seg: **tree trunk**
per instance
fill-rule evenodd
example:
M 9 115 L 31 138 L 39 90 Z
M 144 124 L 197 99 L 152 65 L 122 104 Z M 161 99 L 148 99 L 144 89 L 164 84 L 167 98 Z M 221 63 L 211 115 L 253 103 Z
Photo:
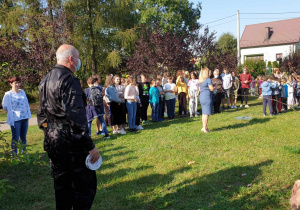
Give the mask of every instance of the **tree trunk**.
M 95 74 L 97 73 L 97 66 L 96 55 L 96 51 L 94 41 L 94 36 L 93 32 L 92 19 L 91 4 L 91 0 L 87 0 L 87 10 L 89 19 L 88 20 L 88 24 L 90 35 L 90 45 L 91 49 L 92 65 L 92 73 Z

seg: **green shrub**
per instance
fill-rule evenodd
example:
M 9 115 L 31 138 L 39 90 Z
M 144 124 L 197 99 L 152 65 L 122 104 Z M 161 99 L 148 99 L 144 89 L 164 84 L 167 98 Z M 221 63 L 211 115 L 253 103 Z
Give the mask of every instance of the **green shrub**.
M 253 77 L 257 77 L 259 75 L 263 75 L 265 74 L 265 70 L 266 64 L 265 62 L 258 59 L 250 59 L 245 61 L 244 66 L 247 66 L 249 71 Z
M 272 65 L 271 61 L 268 61 L 267 67 L 272 68 Z
M 274 68 L 279 68 L 279 65 L 277 61 L 275 61 L 272 63 L 273 67 Z
M 39 93 L 37 89 L 36 90 L 28 91 L 26 93 L 27 97 L 29 101 L 29 103 L 35 103 L 39 101 Z

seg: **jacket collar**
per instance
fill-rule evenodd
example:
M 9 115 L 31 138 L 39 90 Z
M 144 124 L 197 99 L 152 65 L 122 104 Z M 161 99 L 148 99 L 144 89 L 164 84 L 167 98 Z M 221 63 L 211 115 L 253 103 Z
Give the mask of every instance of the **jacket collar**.
M 66 70 L 72 73 L 73 73 L 70 69 L 63 65 L 57 64 L 56 63 L 55 68 L 63 69 L 61 70 Z

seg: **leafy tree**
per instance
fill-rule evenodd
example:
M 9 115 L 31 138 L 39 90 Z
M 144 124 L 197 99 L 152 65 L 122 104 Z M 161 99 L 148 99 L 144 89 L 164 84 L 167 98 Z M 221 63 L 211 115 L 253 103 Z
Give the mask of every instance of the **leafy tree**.
M 161 73 L 161 68 L 165 66 L 172 70 L 176 70 L 188 67 L 190 58 L 192 57 L 191 51 L 189 48 L 189 43 L 185 39 L 186 37 L 177 33 L 167 32 L 163 33 L 162 29 L 157 25 L 154 30 L 150 27 L 143 26 L 141 32 L 140 38 L 136 43 L 136 49 L 132 56 L 128 61 L 127 66 L 130 71 L 135 74 L 145 73 L 148 74 L 157 74 Z
M 111 0 L 74 0 L 65 2 L 65 6 L 68 16 L 68 23 L 71 30 L 71 34 L 75 45 L 82 55 L 83 67 L 88 70 L 92 70 L 92 73 L 97 73 L 98 70 L 102 72 L 107 71 L 111 67 L 117 68 L 122 60 L 121 58 L 132 52 L 133 48 L 133 44 L 136 37 L 134 28 L 136 16 L 134 10 L 134 0 L 128 0 L 121 1 Z
M 9 7 L 4 4 L 1 5 L 0 10 L 0 24 L 2 28 L 0 36 L 1 41 L 0 48 L 0 63 L 7 63 L 6 67 L 0 69 L 4 76 L 1 78 L 1 82 L 6 82 L 8 77 L 14 75 L 21 76 L 24 83 L 24 88 L 35 89 L 39 83 L 41 78 L 51 69 L 55 63 L 55 52 L 58 46 L 62 43 L 67 42 L 69 36 L 68 32 L 65 28 L 65 15 L 64 10 L 61 6 L 60 1 L 48 0 L 39 1 L 33 0 L 28 0 L 24 1 L 10 1 L 11 3 Z M 16 16 L 19 20 L 15 20 Z
M 199 27 L 197 21 L 201 15 L 201 3 L 197 4 L 194 8 L 194 4 L 189 2 L 188 0 L 172 0 L 174 1 L 166 0 L 162 0 L 158 1 L 154 0 L 141 0 L 136 2 L 136 7 L 139 11 L 138 14 L 140 15 L 140 19 L 139 23 L 147 24 L 153 28 L 157 26 L 157 24 L 161 28 L 163 32 L 169 31 L 178 32 L 185 32 L 183 33 L 191 32 Z
M 295 52 L 297 53 L 292 53 L 288 56 L 283 59 L 281 67 L 281 71 L 284 71 L 291 74 L 291 73 L 295 73 L 300 74 L 300 52 Z
M 209 33 L 208 27 L 203 37 L 205 42 L 210 44 L 203 48 L 204 49 L 209 49 L 209 53 L 203 58 L 205 58 L 203 63 L 211 69 L 217 68 L 221 70 L 221 71 L 225 68 L 229 69 L 231 71 L 238 71 L 237 64 L 236 42 L 236 40 L 233 35 L 229 34 L 231 33 L 226 33 L 221 36 L 217 42 L 212 42 L 215 38 L 215 33 L 211 33 L 210 36 L 214 36 L 209 39 L 208 38 L 207 36 Z
M 245 61 L 244 66 L 248 66 L 247 67 L 252 76 L 257 77 L 259 75 L 265 75 L 266 71 L 265 68 L 266 70 L 266 63 L 263 61 L 259 59 L 249 59 Z
M 154 22 L 159 23 L 164 32 L 171 31 L 175 32 L 182 31 L 186 32 L 191 29 L 197 27 L 197 20 L 200 16 L 200 4 L 195 9 L 192 3 L 189 3 L 188 0 L 178 0 L 170 1 L 164 0 L 159 2 L 150 0 L 139 1 L 133 0 L 70 0 L 65 3 L 65 7 L 68 15 L 68 22 L 71 29 L 72 38 L 76 47 L 80 50 L 81 55 L 83 55 L 83 66 L 85 69 L 92 70 L 92 73 L 118 70 L 121 71 L 125 67 L 125 63 L 134 51 L 135 43 L 138 37 L 138 32 L 140 31 L 139 24 L 143 23 L 154 28 Z
M 114 72 L 121 71 L 126 68 L 126 63 L 135 50 L 135 42 L 139 37 L 140 27 L 140 23 L 144 23 L 154 30 L 155 22 L 159 24 L 163 33 L 172 32 L 182 36 L 193 32 L 198 26 L 197 20 L 200 18 L 201 5 L 199 3 L 196 7 L 187 0 L 161 1 L 143 0 L 145 1 L 127 0 L 11 0 L 1 0 L 0 3 L 0 46 L 2 50 L 0 53 L 0 63 L 9 63 L 5 69 L 8 73 L 7 76 L 18 74 L 28 81 L 28 84 L 31 88 L 36 87 L 40 80 L 52 67 L 55 63 L 55 52 L 59 45 L 63 43 L 68 43 L 73 44 L 79 49 L 82 59 L 83 69 L 88 71 L 79 75 L 83 77 L 88 75 L 91 70 L 92 73 L 101 72 Z
M 237 39 L 230 33 L 225 33 L 221 35 L 219 39 L 216 43 L 216 48 L 222 52 L 220 53 L 226 54 L 224 53 L 229 53 L 236 54 L 237 48 Z
M 217 59 L 216 48 L 214 42 L 213 42 L 215 38 L 215 32 L 210 33 L 209 29 L 210 28 L 206 27 L 203 34 L 199 34 L 199 29 L 195 31 L 194 35 L 191 37 L 190 42 L 193 56 L 196 57 L 200 57 L 201 59 L 201 65 L 213 69 L 214 67 L 217 63 Z

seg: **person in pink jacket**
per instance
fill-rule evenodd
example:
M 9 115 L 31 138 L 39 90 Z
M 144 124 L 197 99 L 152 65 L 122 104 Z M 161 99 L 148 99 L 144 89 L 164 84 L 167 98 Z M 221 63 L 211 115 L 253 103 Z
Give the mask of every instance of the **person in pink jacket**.
M 241 75 L 240 73 L 241 90 L 241 103 L 240 107 L 243 107 L 243 101 L 245 101 L 245 108 L 249 108 L 248 103 L 247 105 L 248 99 L 250 84 L 252 82 L 252 78 L 250 73 L 248 73 L 248 71 L 247 67 L 245 67 L 243 68 L 243 72 Z

